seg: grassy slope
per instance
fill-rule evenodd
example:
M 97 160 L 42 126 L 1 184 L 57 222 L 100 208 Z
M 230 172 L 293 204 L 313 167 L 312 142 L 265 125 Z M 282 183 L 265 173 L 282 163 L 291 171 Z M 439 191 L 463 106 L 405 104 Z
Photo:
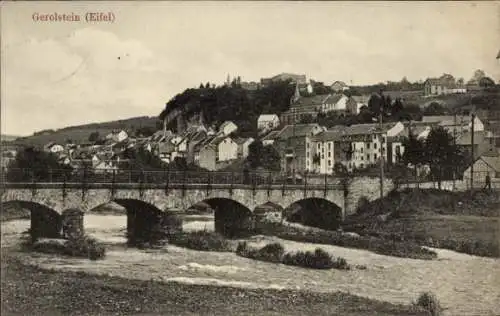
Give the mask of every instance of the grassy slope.
M 352 230 L 365 234 L 388 235 L 392 234 L 413 239 L 441 241 L 449 240 L 464 243 L 478 242 L 482 244 L 487 244 L 499 247 L 500 233 L 500 197 L 494 193 L 489 194 L 477 193 L 472 197 L 467 193 L 456 193 L 434 190 L 406 190 L 401 193 L 394 193 L 384 199 L 383 211 L 379 210 L 379 200 L 360 207 L 360 212 L 351 216 L 347 219 L 345 229 Z M 386 221 L 376 220 L 377 216 L 383 214 L 390 214 Z
M 2 255 L 1 283 L 2 315 L 128 315 L 134 314 L 149 315 L 341 315 L 350 316 L 373 315 L 427 315 L 422 312 L 416 312 L 411 306 L 399 306 L 341 293 L 321 294 L 293 291 L 239 289 L 235 288 L 197 285 L 189 285 L 130 280 L 114 277 L 89 275 L 85 273 L 47 271 L 24 265 L 10 255 Z
M 42 146 L 52 141 L 59 143 L 65 143 L 67 139 L 71 139 L 75 143 L 88 142 L 88 138 L 91 133 L 97 131 L 101 136 L 105 136 L 113 130 L 119 130 L 123 129 L 128 130 L 134 130 L 140 127 L 149 127 L 156 128 L 157 117 L 136 117 L 132 118 L 121 120 L 75 126 L 63 128 L 55 131 L 54 133 L 41 135 L 31 136 L 18 139 L 14 142 L 17 144 Z

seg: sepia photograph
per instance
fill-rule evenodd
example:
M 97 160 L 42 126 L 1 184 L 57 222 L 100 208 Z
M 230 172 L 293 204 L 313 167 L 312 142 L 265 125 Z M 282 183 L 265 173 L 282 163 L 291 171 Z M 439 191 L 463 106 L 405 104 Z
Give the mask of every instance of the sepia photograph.
M 5 1 L 0 4 L 0 147 L 1 315 L 183 315 L 496 316 L 500 312 L 500 1 Z

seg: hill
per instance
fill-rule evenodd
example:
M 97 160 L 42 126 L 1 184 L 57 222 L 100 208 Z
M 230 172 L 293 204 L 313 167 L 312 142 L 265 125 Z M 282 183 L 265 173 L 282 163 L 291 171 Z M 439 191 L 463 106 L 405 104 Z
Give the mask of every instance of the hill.
M 137 129 L 145 127 L 155 129 L 159 129 L 161 125 L 157 117 L 152 117 L 145 116 L 141 117 L 136 117 L 125 119 L 98 123 L 94 123 L 76 126 L 67 127 L 56 130 L 46 130 L 34 133 L 34 135 L 26 137 L 22 137 L 15 140 L 14 143 L 18 145 L 37 146 L 42 146 L 52 141 L 59 143 L 65 143 L 69 140 L 74 143 L 83 143 L 88 141 L 89 135 L 93 132 L 98 132 L 100 136 L 104 137 L 112 131 L 115 130 L 125 130 L 128 132 L 133 134 Z
M 422 245 L 433 247 L 444 248 L 475 255 L 491 257 L 500 257 L 500 249 L 498 231 L 499 223 L 498 218 L 500 207 L 500 195 L 496 192 L 457 192 L 441 191 L 433 189 L 406 189 L 402 191 L 392 191 L 387 197 L 370 202 L 366 201 L 361 204 L 356 213 L 347 217 L 343 229 L 365 235 L 389 238 L 395 240 L 413 240 Z
M 13 141 L 19 138 L 21 138 L 21 136 L 17 136 L 11 135 L 2 134 L 1 136 L 0 134 L 0 138 L 2 142 L 8 142 Z

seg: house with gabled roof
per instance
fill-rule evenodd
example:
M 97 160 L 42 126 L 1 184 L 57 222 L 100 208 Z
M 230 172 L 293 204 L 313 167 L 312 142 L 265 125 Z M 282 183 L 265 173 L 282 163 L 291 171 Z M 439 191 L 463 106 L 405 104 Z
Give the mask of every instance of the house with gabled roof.
M 238 127 L 236 124 L 231 121 L 224 121 L 219 127 L 219 134 L 222 134 L 226 136 L 237 131 Z
M 211 136 L 194 146 L 194 162 L 201 167 L 210 170 L 217 170 L 221 163 L 226 163 L 238 159 L 238 145 L 231 137 L 220 134 L 216 136 Z
M 437 95 L 442 95 L 456 93 L 463 93 L 467 92 L 467 88 L 457 83 L 452 75 L 448 74 L 444 74 L 438 78 L 428 78 L 424 83 L 424 95 L 428 96 Z
M 279 130 L 275 131 L 272 131 L 270 132 L 261 139 L 263 145 L 266 146 L 273 145 L 276 138 L 280 132 Z
M 312 170 L 312 154 L 311 139 L 313 137 L 326 129 L 317 124 L 296 124 L 294 125 L 287 125 L 275 136 L 274 145 L 281 156 L 281 170 L 282 170 L 288 173 L 301 173 Z
M 471 165 L 473 165 L 474 175 L 474 183 L 479 183 L 482 185 L 486 185 L 486 176 L 489 175 L 493 188 L 496 185 L 500 185 L 500 155 L 497 153 L 490 153 L 488 154 L 482 155 L 475 160 Z M 463 179 L 470 182 L 472 169 L 470 165 L 463 173 Z
M 280 120 L 277 114 L 262 114 L 258 117 L 257 122 L 257 128 L 260 130 L 264 130 L 264 129 L 268 130 L 272 130 L 279 127 L 280 123 Z
M 358 113 L 358 104 L 354 99 L 343 94 L 330 94 L 328 95 L 318 95 L 306 97 L 301 97 L 295 96 L 289 109 L 281 114 L 281 122 L 285 124 L 295 124 L 301 121 L 304 117 L 309 116 L 316 118 L 319 113 L 324 113 L 335 112 L 344 115 L 354 115 Z
M 249 150 L 249 146 L 256 140 L 252 137 L 246 138 L 237 137 L 239 138 L 235 138 L 234 140 L 238 146 L 238 148 L 237 157 L 240 159 L 245 159 L 247 156 L 248 158 Z

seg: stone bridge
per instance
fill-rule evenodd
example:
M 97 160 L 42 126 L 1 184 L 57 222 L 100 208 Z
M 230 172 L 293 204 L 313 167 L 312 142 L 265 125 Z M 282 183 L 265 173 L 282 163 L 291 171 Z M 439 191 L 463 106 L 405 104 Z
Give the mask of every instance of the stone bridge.
M 163 211 L 171 209 L 178 209 L 185 210 L 200 202 L 205 202 L 212 206 L 217 206 L 217 201 L 230 200 L 238 203 L 247 208 L 251 213 L 256 207 L 269 202 L 280 206 L 284 209 L 301 200 L 316 199 L 325 200 L 337 206 L 344 215 L 345 204 L 344 195 L 342 189 L 336 186 L 309 185 L 306 189 L 304 185 L 288 185 L 285 190 L 279 185 L 253 188 L 248 185 L 192 185 L 172 186 L 166 190 L 163 185 L 148 184 L 143 186 L 134 183 L 116 184 L 87 184 L 84 188 L 79 184 L 39 183 L 35 185 L 19 183 L 9 183 L 4 188 L 2 195 L 2 205 L 19 202 L 23 202 L 24 206 L 31 204 L 35 204 L 47 209 L 51 209 L 59 213 L 68 208 L 79 208 L 85 212 L 110 202 L 115 202 L 126 207 L 127 201 L 136 201 L 141 204 L 146 204 Z

